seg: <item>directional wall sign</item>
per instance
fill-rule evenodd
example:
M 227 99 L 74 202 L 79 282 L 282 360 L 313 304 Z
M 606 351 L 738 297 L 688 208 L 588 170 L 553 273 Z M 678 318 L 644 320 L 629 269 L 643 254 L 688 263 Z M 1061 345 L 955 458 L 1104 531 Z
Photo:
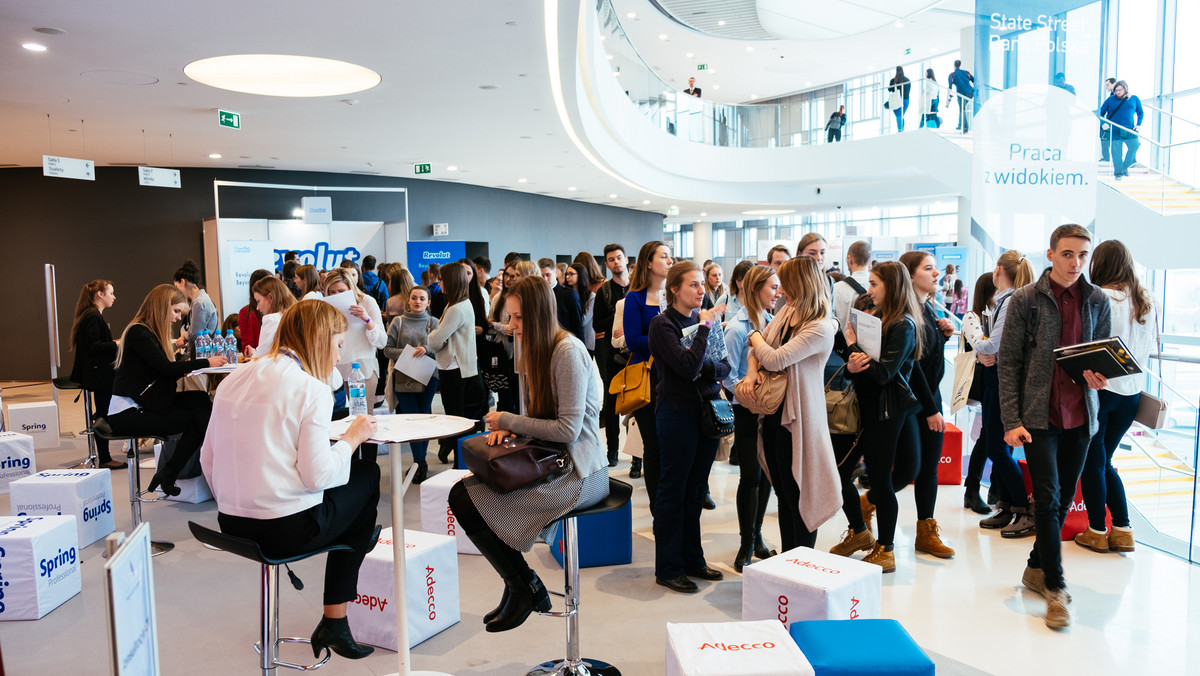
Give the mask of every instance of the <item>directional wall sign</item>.
M 235 112 L 223 110 L 219 110 L 219 122 L 220 126 L 235 129 L 240 129 L 240 114 Z
M 95 173 L 94 162 L 89 160 L 43 155 L 43 176 L 77 179 L 95 181 Z
M 414 172 L 418 175 L 431 173 L 431 164 L 427 163 L 421 164 L 414 164 Z
M 181 188 L 180 171 L 171 169 L 152 167 L 139 167 L 139 184 L 143 186 L 175 188 Z

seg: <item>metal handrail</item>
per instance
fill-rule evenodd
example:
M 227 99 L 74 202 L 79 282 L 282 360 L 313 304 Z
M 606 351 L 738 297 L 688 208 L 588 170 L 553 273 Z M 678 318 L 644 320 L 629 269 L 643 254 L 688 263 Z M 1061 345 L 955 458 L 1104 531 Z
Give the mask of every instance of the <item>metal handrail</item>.
M 1153 105 L 1142 101 L 1143 107 L 1187 123 L 1196 127 L 1200 127 L 1200 122 L 1193 121 L 1184 117 Z
M 1171 472 L 1194 479 L 1197 475 L 1194 467 L 1191 472 L 1177 468 L 1165 466 L 1152 454 L 1145 447 L 1136 436 L 1130 434 L 1126 434 L 1126 438 L 1130 440 L 1132 446 L 1136 446 L 1139 451 L 1146 457 L 1161 471 L 1166 471 Z M 1184 461 L 1180 460 L 1181 464 Z

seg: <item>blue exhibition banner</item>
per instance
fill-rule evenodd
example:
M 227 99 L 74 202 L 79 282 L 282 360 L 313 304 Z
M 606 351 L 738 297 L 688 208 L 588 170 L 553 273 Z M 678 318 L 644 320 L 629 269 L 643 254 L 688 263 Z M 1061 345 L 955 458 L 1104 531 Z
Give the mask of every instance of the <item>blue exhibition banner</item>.
M 429 268 L 430 264 L 444 265 L 451 262 L 457 261 L 465 257 L 465 241 L 409 241 L 407 250 L 408 262 L 408 268 L 413 274 L 416 279 L 420 280 L 420 274 Z

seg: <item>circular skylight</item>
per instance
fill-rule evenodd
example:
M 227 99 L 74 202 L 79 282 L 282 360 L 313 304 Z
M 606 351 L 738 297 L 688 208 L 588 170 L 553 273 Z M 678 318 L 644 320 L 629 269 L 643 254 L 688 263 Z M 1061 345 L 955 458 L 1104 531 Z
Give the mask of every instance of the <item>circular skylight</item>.
M 379 84 L 381 76 L 370 69 L 343 61 L 315 57 L 269 54 L 244 54 L 213 57 L 192 62 L 184 68 L 185 75 L 196 81 L 214 87 L 237 92 L 269 96 L 292 97 L 312 97 L 344 95 L 369 89 Z

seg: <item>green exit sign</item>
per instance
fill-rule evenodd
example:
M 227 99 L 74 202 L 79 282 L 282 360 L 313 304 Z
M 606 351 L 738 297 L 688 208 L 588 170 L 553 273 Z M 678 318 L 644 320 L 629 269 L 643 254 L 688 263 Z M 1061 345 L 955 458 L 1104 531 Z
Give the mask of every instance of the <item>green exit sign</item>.
M 708 69 L 707 64 L 697 64 L 697 70 L 700 71 L 705 71 Z
M 906 56 L 911 54 L 911 48 L 906 48 L 905 50 L 905 54 Z
M 415 174 L 419 175 L 431 173 L 431 164 L 427 163 L 422 164 L 414 164 L 414 170 Z
M 219 110 L 219 122 L 220 126 L 235 129 L 240 129 L 240 114 L 235 112 L 223 110 Z

